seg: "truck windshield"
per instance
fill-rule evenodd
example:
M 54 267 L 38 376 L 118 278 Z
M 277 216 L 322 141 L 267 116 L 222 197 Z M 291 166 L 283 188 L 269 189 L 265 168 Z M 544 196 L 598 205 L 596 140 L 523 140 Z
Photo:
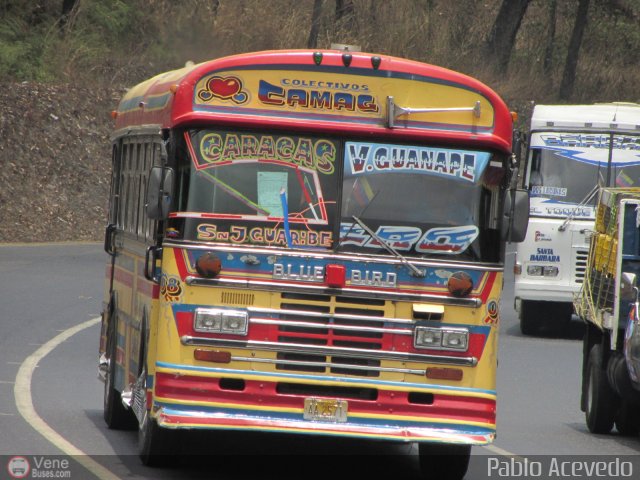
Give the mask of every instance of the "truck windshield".
M 531 214 L 535 216 L 554 217 L 594 218 L 596 197 L 594 196 L 585 204 L 580 204 L 589 194 L 595 185 L 627 187 L 640 185 L 640 137 L 627 135 L 536 132 L 531 137 L 529 184 L 531 198 Z

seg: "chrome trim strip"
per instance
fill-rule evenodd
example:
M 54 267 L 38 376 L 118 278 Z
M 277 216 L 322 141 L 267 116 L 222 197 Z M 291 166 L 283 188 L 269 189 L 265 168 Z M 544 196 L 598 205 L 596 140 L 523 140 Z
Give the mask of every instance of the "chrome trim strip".
M 474 308 L 480 308 L 483 302 L 478 298 L 458 298 L 448 297 L 431 294 L 417 294 L 397 292 L 365 290 L 350 288 L 335 289 L 323 286 L 303 285 L 280 282 L 270 282 L 251 280 L 213 279 L 206 279 L 188 275 L 185 280 L 186 284 L 190 286 L 202 286 L 251 289 L 271 291 L 284 291 L 288 293 L 304 293 L 320 295 L 349 296 L 364 298 L 387 299 L 393 301 L 407 301 L 426 302 Z
M 290 343 L 280 343 L 246 340 L 219 339 L 196 337 L 186 335 L 181 337 L 181 344 L 191 346 L 207 346 L 254 349 L 278 352 L 299 353 L 304 354 L 309 353 L 321 355 L 338 355 L 348 357 L 379 360 L 386 359 L 390 360 L 422 362 L 451 365 L 474 366 L 478 363 L 477 357 L 458 357 L 422 354 L 415 354 L 403 352 L 381 351 L 341 347 L 332 347 Z
M 277 309 L 254 307 L 247 307 L 247 310 L 251 313 L 256 313 L 271 314 L 279 316 L 282 315 L 297 315 L 318 318 L 333 318 L 343 320 L 368 321 L 373 321 L 381 323 L 393 323 L 410 325 L 412 326 L 416 324 L 415 320 L 386 317 L 359 315 L 344 314 L 334 313 L 329 313 L 301 310 Z M 363 308 L 362 310 L 367 310 Z
M 240 246 L 207 244 L 184 241 L 169 240 L 165 239 L 163 246 L 169 248 L 219 251 L 226 253 L 245 253 L 249 252 L 254 255 L 260 254 L 274 256 L 293 257 L 311 259 L 325 259 L 333 261 L 342 261 L 389 264 L 401 266 L 402 262 L 392 256 L 362 254 L 354 253 L 347 254 L 319 251 L 305 251 L 272 247 L 258 247 L 254 245 L 244 247 Z M 436 261 L 417 258 L 411 258 L 412 263 L 425 267 L 478 270 L 492 272 L 500 272 L 504 270 L 504 265 L 492 263 L 479 263 L 447 261 Z
M 232 356 L 231 361 L 240 361 L 270 364 L 277 364 L 297 366 L 306 366 L 319 367 L 336 368 L 368 371 L 387 372 L 411 374 L 425 376 L 426 374 L 426 370 L 396 368 L 346 364 L 327 362 L 295 361 L 291 360 L 266 359 L 257 358 Z
M 266 325 L 289 326 L 316 329 L 346 330 L 349 331 L 365 332 L 386 333 L 402 335 L 413 335 L 413 330 L 401 329 L 394 329 L 374 327 L 368 327 L 353 325 L 345 325 L 329 323 L 326 324 L 312 323 L 301 321 L 285 321 L 261 318 L 253 318 L 249 321 L 252 323 Z

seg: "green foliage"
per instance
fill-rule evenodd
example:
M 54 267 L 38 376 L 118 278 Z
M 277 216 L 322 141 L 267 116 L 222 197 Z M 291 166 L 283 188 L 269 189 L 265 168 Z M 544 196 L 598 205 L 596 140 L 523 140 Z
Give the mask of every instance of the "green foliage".
M 41 53 L 42 46 L 38 36 L 27 34 L 28 26 L 21 18 L 11 15 L 4 17 L 0 23 L 0 79 L 45 79 L 46 75 L 41 71 L 41 62 L 42 58 Z

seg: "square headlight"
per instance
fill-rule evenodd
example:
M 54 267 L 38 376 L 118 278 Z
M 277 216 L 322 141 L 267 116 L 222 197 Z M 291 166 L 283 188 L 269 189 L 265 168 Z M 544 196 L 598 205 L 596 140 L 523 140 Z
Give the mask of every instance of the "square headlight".
M 239 335 L 246 335 L 248 331 L 248 313 L 245 311 L 237 310 L 215 309 L 200 309 L 196 309 L 194 320 L 194 330 L 199 332 L 210 333 L 219 333 Z
M 467 350 L 468 346 L 468 331 L 464 330 L 458 331 L 444 331 L 442 344 L 444 348 L 463 351 Z
M 546 277 L 554 277 L 558 276 L 559 270 L 557 266 L 544 266 L 543 269 L 543 275 Z
M 414 338 L 414 346 L 417 348 L 440 348 L 442 343 L 442 330 L 438 328 L 422 327 L 416 327 Z
M 542 276 L 543 274 L 543 267 L 540 265 L 531 265 L 527 266 L 527 274 L 530 276 Z
M 459 328 L 441 328 L 416 326 L 414 336 L 414 348 L 447 350 L 466 351 L 469 345 L 469 333 L 467 329 Z
M 226 333 L 242 335 L 246 335 L 248 328 L 248 317 L 247 312 L 241 311 L 228 311 L 223 313 L 221 329 L 221 333 Z

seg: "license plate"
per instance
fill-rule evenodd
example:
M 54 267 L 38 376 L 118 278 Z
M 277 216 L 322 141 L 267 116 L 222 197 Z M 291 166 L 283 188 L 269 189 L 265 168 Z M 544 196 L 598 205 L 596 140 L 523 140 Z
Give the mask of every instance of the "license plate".
M 303 414 L 304 420 L 339 423 L 347 422 L 347 417 L 348 405 L 346 401 L 342 400 L 332 399 L 306 398 L 304 404 L 304 416 Z

